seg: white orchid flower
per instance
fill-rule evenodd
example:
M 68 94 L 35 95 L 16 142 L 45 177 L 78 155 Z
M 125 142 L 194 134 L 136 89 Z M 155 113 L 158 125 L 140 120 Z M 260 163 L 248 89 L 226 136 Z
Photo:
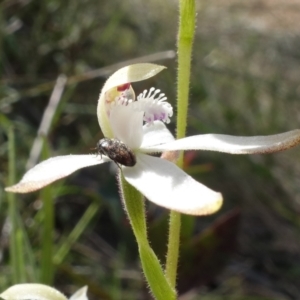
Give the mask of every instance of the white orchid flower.
M 171 162 L 164 159 L 152 156 L 152 154 L 167 151 L 192 150 L 209 150 L 235 154 L 269 153 L 284 150 L 294 146 L 300 142 L 300 129 L 276 135 L 248 137 L 240 137 L 216 134 L 210 134 L 198 135 L 176 140 L 163 123 L 168 123 L 173 112 L 172 107 L 166 100 L 165 95 L 152 88 L 149 92 L 145 91 L 135 99 L 131 83 L 147 79 L 162 71 L 164 67 L 151 64 L 137 64 L 122 68 L 113 74 L 106 82 L 100 95 L 97 110 L 98 121 L 105 137 L 97 145 L 99 155 L 78 155 L 60 156 L 48 159 L 27 172 L 19 183 L 5 189 L 9 192 L 25 193 L 37 190 L 84 167 L 100 164 L 113 160 L 118 164 L 126 180 L 151 201 L 165 208 L 193 215 L 201 215 L 213 213 L 219 209 L 222 203 L 222 195 L 199 183 Z
M 89 287 L 85 286 L 83 287 L 74 293 L 69 299 L 70 300 L 88 300 L 87 294 L 87 290 L 88 288 Z
M 0 299 L 9 300 L 27 300 L 31 299 L 38 300 L 68 300 L 62 293 L 55 289 L 46 285 L 41 284 L 29 283 L 25 284 L 18 284 L 11 287 L 6 290 L 0 294 Z M 79 290 L 74 294 L 73 294 L 69 300 L 88 300 L 87 295 L 87 287 L 85 286 Z

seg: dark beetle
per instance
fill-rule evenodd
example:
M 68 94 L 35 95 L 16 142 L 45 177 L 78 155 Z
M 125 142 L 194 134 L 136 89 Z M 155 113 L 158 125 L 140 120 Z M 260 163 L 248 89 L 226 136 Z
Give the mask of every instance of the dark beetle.
M 122 142 L 120 140 L 107 138 L 102 138 L 97 144 L 96 148 L 99 154 L 102 154 L 107 156 L 116 163 L 119 164 L 130 167 L 133 167 L 136 163 L 136 159 L 135 155 L 129 147 L 127 146 Z

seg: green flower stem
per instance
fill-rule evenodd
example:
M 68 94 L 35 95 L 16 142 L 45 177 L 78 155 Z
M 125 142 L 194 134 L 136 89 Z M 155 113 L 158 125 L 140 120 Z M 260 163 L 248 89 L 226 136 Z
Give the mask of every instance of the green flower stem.
M 195 0 L 179 0 L 179 17 L 178 48 L 178 67 L 177 90 L 177 139 L 185 137 L 187 122 L 188 99 L 189 91 L 192 47 L 195 30 L 195 23 L 196 17 L 195 4 Z M 177 271 L 180 237 L 181 217 L 179 213 L 171 211 L 170 215 L 168 248 L 166 264 L 166 275 L 173 288 L 175 288 L 176 284 Z M 178 164 L 181 168 L 183 164 L 183 155 L 181 154 Z
M 13 281 L 14 284 L 24 282 L 26 281 L 26 274 L 24 260 L 23 235 L 22 229 L 18 225 L 18 212 L 16 203 L 15 194 L 9 192 L 8 196 L 9 218 L 11 224 L 10 245 L 10 261 L 12 269 Z M 8 137 L 9 169 L 9 180 L 8 184 L 11 185 L 15 183 L 15 143 L 14 132 L 12 126 L 8 130 Z
M 166 267 L 165 274 L 173 288 L 176 288 L 176 284 L 177 270 L 179 254 L 180 235 L 181 221 L 181 217 L 180 213 L 173 211 L 170 212 L 169 225 L 168 248 L 166 262 Z
M 180 5 L 179 10 L 180 14 L 179 25 L 178 39 L 177 43 L 178 49 L 178 67 L 177 90 L 177 139 L 185 137 L 186 132 L 187 120 L 187 116 L 189 93 L 189 88 L 191 67 L 192 47 L 194 38 L 196 17 L 195 2 L 194 0 L 180 0 Z
M 143 270 L 152 293 L 157 300 L 172 300 L 176 299 L 176 292 L 170 285 L 164 274 L 162 267 L 157 257 L 150 246 L 147 235 L 146 219 L 143 195 L 142 195 L 124 179 L 124 177 L 120 171 L 119 179 L 120 187 L 125 208 L 136 238 Z

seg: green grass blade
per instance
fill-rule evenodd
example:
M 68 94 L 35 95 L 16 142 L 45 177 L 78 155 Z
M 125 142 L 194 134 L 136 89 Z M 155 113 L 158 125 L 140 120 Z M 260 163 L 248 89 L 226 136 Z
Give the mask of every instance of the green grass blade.
M 12 280 L 14 284 L 24 282 L 26 281 L 26 273 L 24 261 L 23 235 L 21 229 L 18 225 L 18 213 L 15 194 L 11 193 L 8 193 L 8 201 L 9 221 L 11 226 L 10 239 L 10 261 L 12 272 Z M 9 166 L 9 180 L 8 184 L 11 185 L 15 183 L 15 151 L 14 132 L 13 127 L 9 127 L 8 132 L 8 144 Z
M 41 190 L 41 197 L 43 202 L 42 211 L 42 230 L 41 232 L 42 236 L 41 240 L 42 244 L 41 249 L 41 260 L 40 281 L 45 284 L 52 285 L 53 281 L 54 273 L 53 257 L 54 227 L 54 203 L 52 195 L 52 186 L 48 186 Z M 44 145 L 42 153 L 43 160 L 49 157 L 49 151 L 47 144 L 44 139 Z
M 57 265 L 61 264 L 70 250 L 72 246 L 78 239 L 90 223 L 93 218 L 99 210 L 101 203 L 97 201 L 93 201 L 88 208 L 78 223 L 70 234 L 64 241 L 64 242 L 59 248 L 54 257 L 54 263 Z

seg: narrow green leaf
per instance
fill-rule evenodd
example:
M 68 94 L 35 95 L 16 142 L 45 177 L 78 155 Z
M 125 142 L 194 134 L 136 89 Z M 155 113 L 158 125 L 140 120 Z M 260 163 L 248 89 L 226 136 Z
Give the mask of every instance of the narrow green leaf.
M 101 205 L 101 203 L 97 201 L 93 201 L 87 209 L 82 217 L 75 227 L 59 248 L 54 257 L 54 263 L 57 265 L 61 264 L 69 252 L 71 248 L 81 235 L 90 223 L 93 218 L 99 211 L 99 209 Z
M 52 187 L 48 186 L 41 190 L 41 197 L 43 202 L 42 211 L 42 232 L 41 230 L 42 237 L 41 241 L 42 245 L 41 258 L 41 270 L 40 281 L 45 284 L 52 285 L 53 283 L 54 272 L 53 257 L 54 230 L 54 203 L 52 195 Z M 45 142 L 44 144 L 42 156 L 44 160 L 49 157 L 47 144 Z
M 10 262 L 12 270 L 13 283 L 20 283 L 26 281 L 26 276 L 24 260 L 23 238 L 22 229 L 18 225 L 18 212 L 16 203 L 15 194 L 11 193 L 8 193 L 8 199 L 9 221 L 11 226 L 10 239 Z M 13 127 L 8 127 L 8 144 L 9 166 L 9 186 L 15 182 L 15 140 Z

